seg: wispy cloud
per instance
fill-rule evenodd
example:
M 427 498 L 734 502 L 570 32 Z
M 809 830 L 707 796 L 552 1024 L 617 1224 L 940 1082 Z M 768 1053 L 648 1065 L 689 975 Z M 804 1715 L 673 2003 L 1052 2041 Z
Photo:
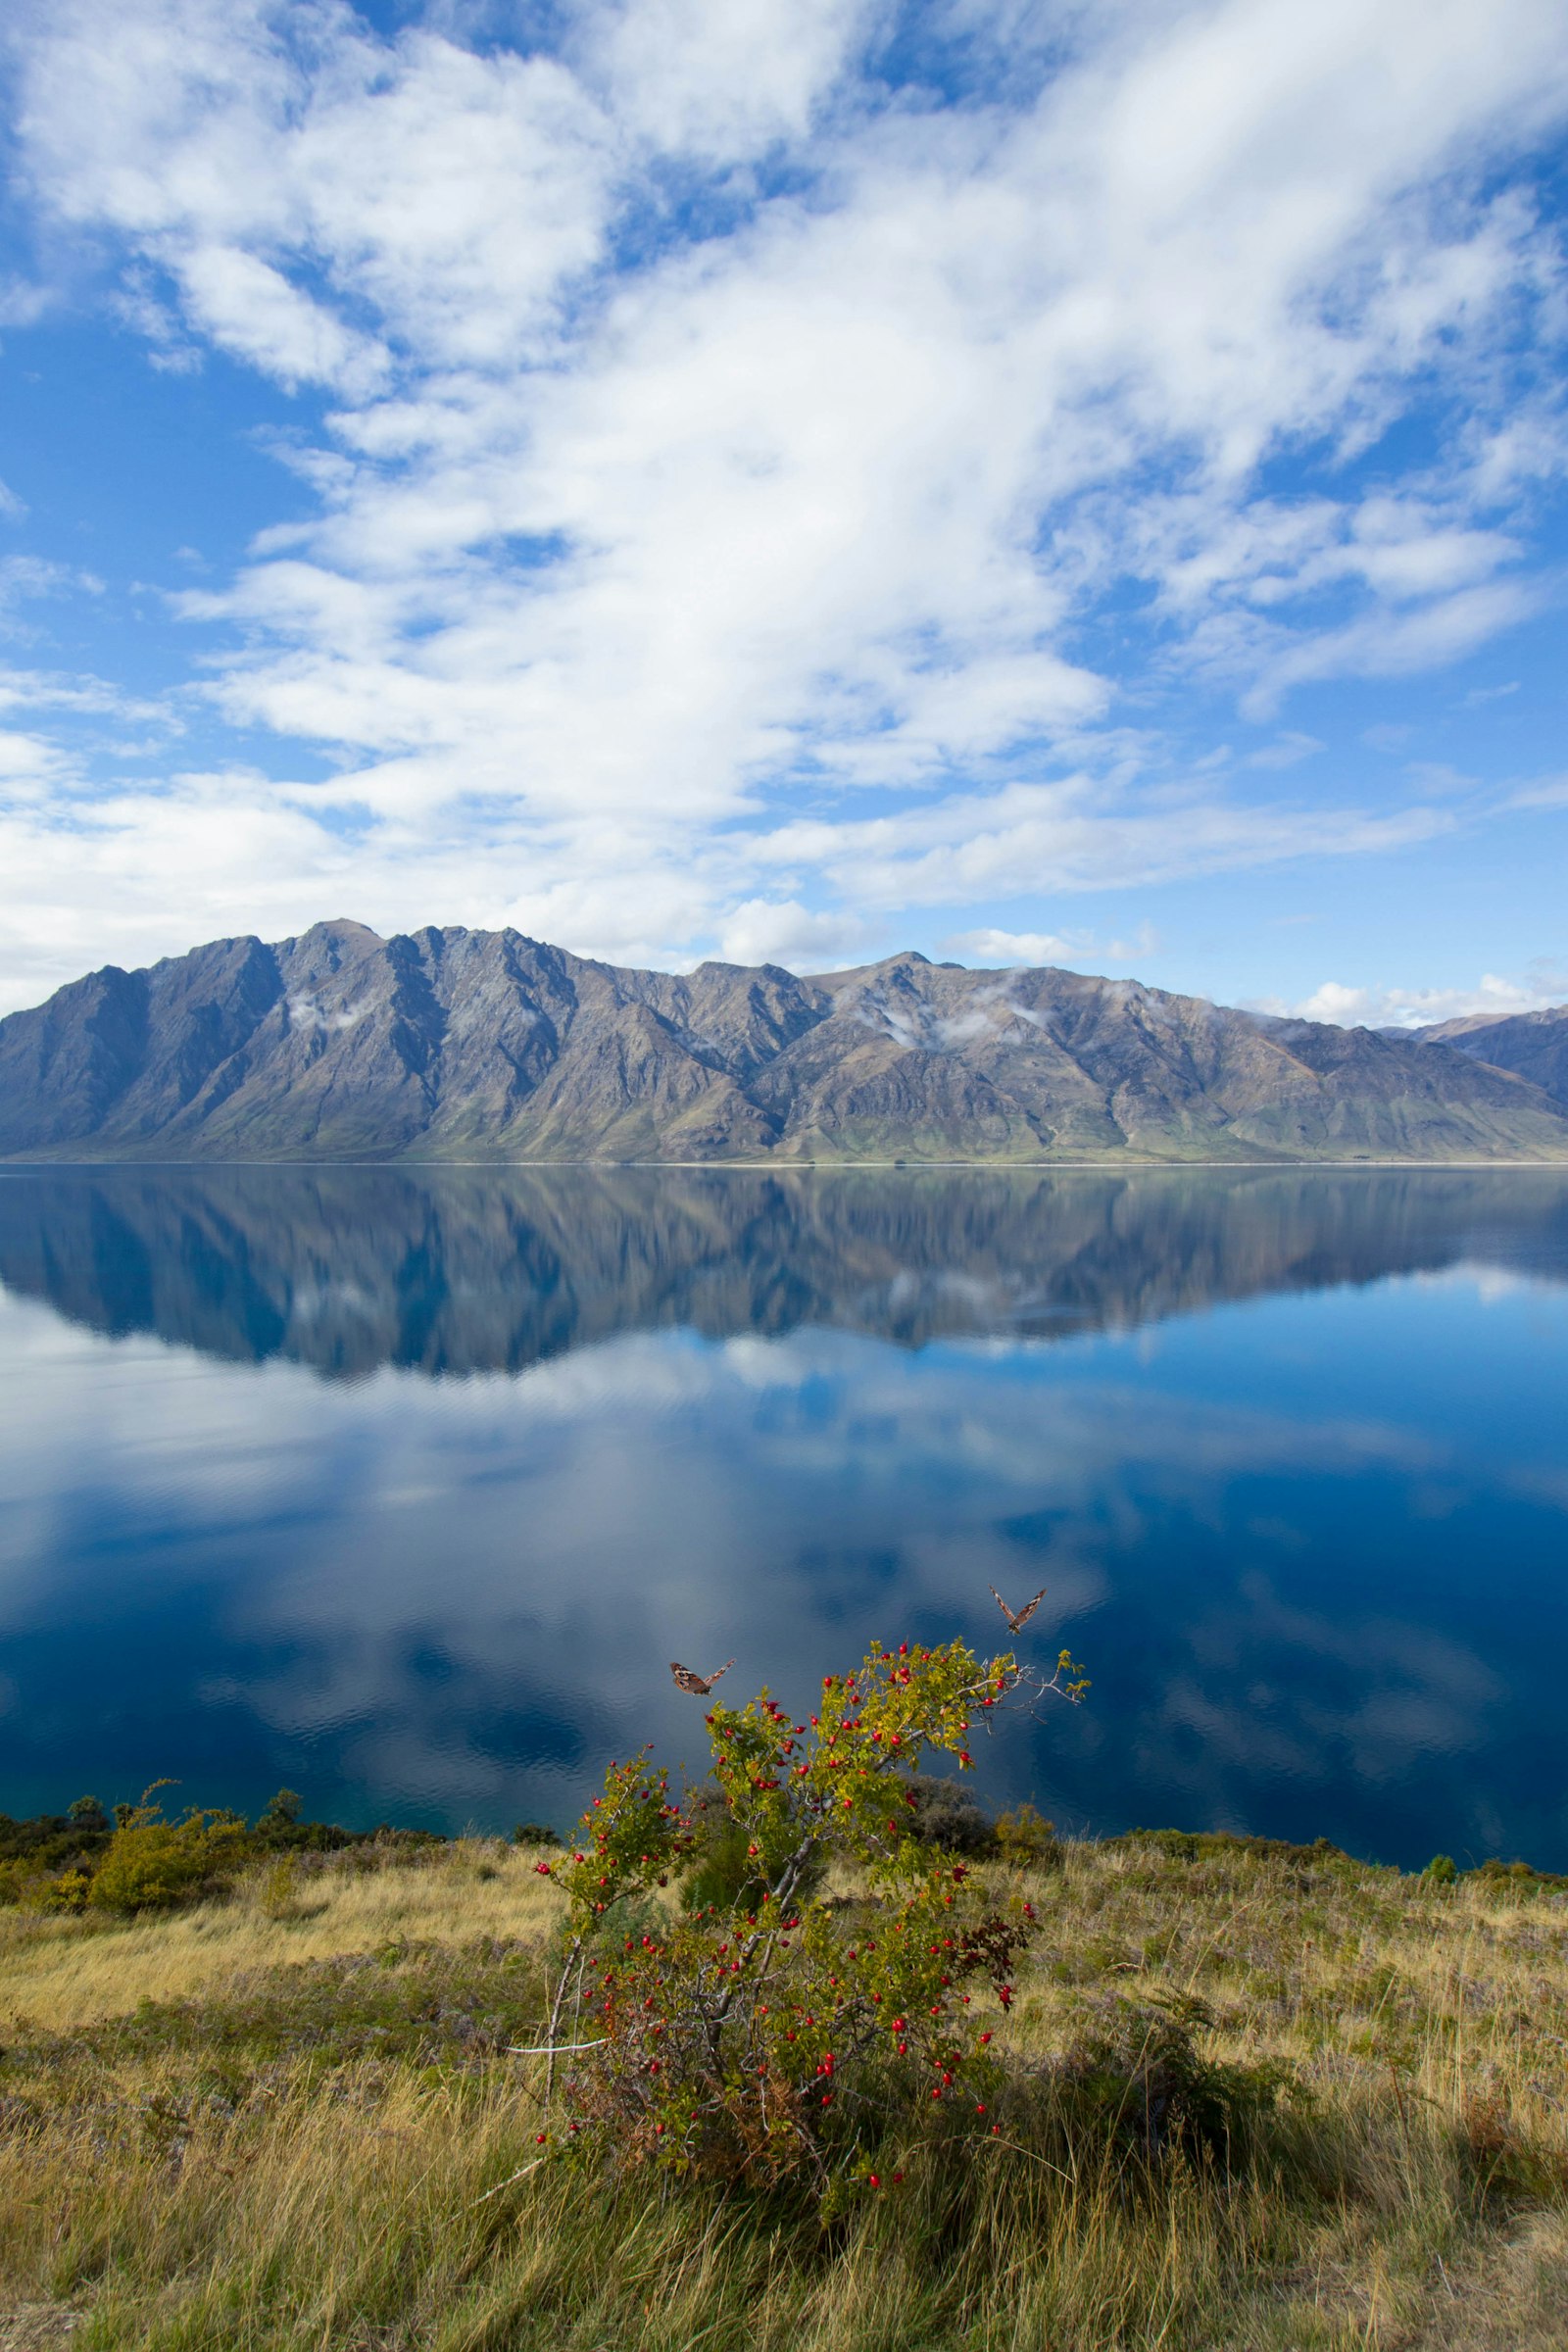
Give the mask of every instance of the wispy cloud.
M 1210 773 L 1172 794 L 1170 753 L 1145 721 L 1151 695 L 1194 684 L 1267 717 L 1310 681 L 1409 675 L 1456 660 L 1536 612 L 1553 587 L 1535 550 L 1529 502 L 1568 448 L 1541 357 L 1562 325 L 1560 257 L 1530 194 L 1530 152 L 1568 112 L 1568 56 L 1551 0 L 1321 0 L 1017 12 L 987 0 L 963 12 L 979 79 L 962 93 L 893 80 L 922 11 L 844 0 L 582 0 L 537 47 L 464 43 L 460 14 L 432 9 L 384 37 L 339 0 L 23 0 L 10 31 L 22 184 L 56 242 L 108 260 L 117 314 L 164 368 L 219 352 L 299 397 L 302 429 L 288 454 L 315 501 L 307 521 L 261 534 L 238 573 L 178 600 L 222 649 L 198 675 L 215 716 L 281 743 L 270 774 L 246 756 L 195 805 L 227 804 L 300 911 L 354 840 L 358 905 L 569 927 L 575 945 L 674 959 L 703 950 L 831 957 L 875 941 L 884 913 L 1396 849 L 1453 821 L 1427 808 L 1227 796 Z M 166 790 L 26 815 L 28 856 L 70 858 L 78 825 L 136 892 L 194 805 L 186 781 Z M 197 928 L 236 908 L 228 848 L 192 819 L 180 867 Z M 1413 412 L 1427 424 L 1419 464 L 1363 480 L 1356 456 Z M 1289 725 L 1250 760 L 1254 779 L 1308 759 L 1317 739 Z M 239 895 L 259 922 L 271 883 Z

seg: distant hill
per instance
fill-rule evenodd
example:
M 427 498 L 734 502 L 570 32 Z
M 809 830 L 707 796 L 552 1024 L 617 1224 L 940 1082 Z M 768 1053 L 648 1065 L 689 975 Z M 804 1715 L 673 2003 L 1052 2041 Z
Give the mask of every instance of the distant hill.
M 1490 1065 L 1518 1075 L 1568 1106 L 1568 1004 L 1513 1016 L 1467 1016 L 1413 1032 L 1422 1042 L 1447 1045 Z
M 880 1159 L 936 1160 L 1494 1158 L 1568 1159 L 1568 1103 L 1477 1056 L 1472 1037 L 1435 1042 L 1259 1016 L 1142 986 L 1057 970 L 975 971 L 906 953 L 856 970 L 803 977 L 777 967 L 705 963 L 686 976 L 615 967 L 507 932 L 429 928 L 391 940 L 342 920 L 270 947 L 254 937 L 219 942 L 133 973 L 110 965 L 0 1023 L 0 1157 L 33 1159 Z

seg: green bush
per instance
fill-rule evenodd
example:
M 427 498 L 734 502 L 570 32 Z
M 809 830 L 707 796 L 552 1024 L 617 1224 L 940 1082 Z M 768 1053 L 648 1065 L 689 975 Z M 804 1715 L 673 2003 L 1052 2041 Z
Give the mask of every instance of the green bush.
M 1054 1823 L 1044 1818 L 1032 1803 L 1024 1802 L 1014 1809 L 1000 1816 L 995 1825 L 994 1835 L 996 1847 L 1002 1859 L 1013 1868 L 1053 1868 L 1060 1866 L 1062 1857 Z
M 123 1913 L 171 1908 L 212 1883 L 220 1883 L 244 1854 L 244 1824 L 230 1814 L 194 1811 L 175 1824 L 158 1818 L 158 1808 L 142 1806 L 116 1830 L 106 1854 L 92 1881 L 88 1899 L 93 1907 Z
M 1102 2004 L 1098 2020 L 1046 2074 L 1059 2122 L 1070 2134 L 1152 2161 L 1180 2150 L 1188 2159 L 1214 2163 L 1229 2171 L 1288 2088 L 1297 2099 L 1301 2095 L 1291 2077 L 1278 2065 L 1236 2066 L 1202 2055 L 1196 2034 L 1211 2027 L 1214 2020 L 1201 2002 L 1179 1994 L 1163 2001 L 1113 1996 Z
M 989 1815 L 968 1790 L 951 1779 L 917 1776 L 910 1780 L 906 1799 L 910 1815 L 909 1830 L 917 1839 L 936 1850 L 978 1858 L 996 1853 L 995 1828 Z
M 1035 1931 L 1033 1906 L 1017 1895 L 993 1903 L 965 1861 L 932 1846 L 917 1821 L 922 1801 L 918 1768 L 924 1749 L 947 1750 L 968 1771 L 971 1726 L 1024 1687 L 1078 1696 L 1065 1652 L 1049 1684 L 1023 1673 L 1009 1654 L 983 1662 L 956 1641 L 939 1648 L 872 1649 L 854 1673 L 826 1678 L 816 1714 L 794 1724 L 765 1690 L 742 1708 L 715 1702 L 707 1717 L 712 1758 L 710 1787 L 682 1804 L 645 1756 L 612 1767 L 566 1859 L 535 1866 L 568 1895 L 569 1929 L 544 2038 L 553 2055 L 541 2143 L 616 2173 L 649 2163 L 690 2178 L 804 2185 L 829 2212 L 858 2179 L 872 2184 L 888 2134 L 927 2130 L 934 2109 L 975 2138 L 995 2132 L 988 2115 L 1002 2078 L 974 1994 L 988 1983 L 1003 2010 L 1011 2002 L 1010 1967 Z M 866 1890 L 853 1899 L 812 1900 L 808 1890 L 834 1857 L 853 1865 Z M 685 1917 L 635 1908 L 685 1867 L 690 1867 Z
M 764 1882 L 759 1874 L 747 1828 L 733 1817 L 720 1798 L 697 1799 L 689 1815 L 692 1841 L 687 1869 L 681 1885 L 681 1905 L 687 1913 L 731 1912 L 755 1908 L 764 1890 Z

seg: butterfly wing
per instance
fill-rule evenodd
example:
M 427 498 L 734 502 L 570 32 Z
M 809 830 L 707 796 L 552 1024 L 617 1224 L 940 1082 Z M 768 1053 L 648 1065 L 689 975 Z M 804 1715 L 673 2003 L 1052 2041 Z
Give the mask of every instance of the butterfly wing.
M 1028 1603 L 1020 1610 L 1012 1621 L 1014 1632 L 1020 1631 L 1038 1609 L 1048 1588 L 1042 1588 Z
M 671 1662 L 670 1669 L 675 1684 L 681 1690 L 694 1695 L 706 1695 L 710 1688 L 710 1683 L 691 1669 L 677 1662 Z
M 1016 1631 L 1020 1620 L 1014 1617 L 1013 1613 L 993 1585 L 987 1585 L 1012 1631 Z
M 728 1670 L 736 1661 L 732 1658 L 709 1676 L 704 1686 L 705 1692 L 711 1690 L 712 1687 Z

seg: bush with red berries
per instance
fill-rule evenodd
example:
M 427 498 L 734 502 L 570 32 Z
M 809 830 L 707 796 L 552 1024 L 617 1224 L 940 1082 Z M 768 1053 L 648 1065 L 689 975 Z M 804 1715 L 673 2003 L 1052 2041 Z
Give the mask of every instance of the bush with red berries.
M 1045 1690 L 1075 1700 L 1086 1687 L 1065 1651 L 1050 1681 L 1025 1673 L 1009 1653 L 983 1661 L 959 1640 L 939 1647 L 872 1648 L 855 1673 L 825 1679 L 816 1710 L 796 1721 L 765 1690 L 742 1707 L 715 1703 L 708 1716 L 711 1778 L 731 1840 L 744 1838 L 746 1872 L 734 1903 L 681 1912 L 658 1890 L 673 1888 L 698 1843 L 700 1798 L 676 1796 L 646 1755 L 612 1767 L 569 1853 L 538 1867 L 566 1893 L 569 1915 L 545 2043 L 543 2147 L 616 2172 L 652 2164 L 688 2177 L 772 2185 L 793 2178 L 820 2192 L 857 2179 L 880 2186 L 882 2152 L 922 2112 L 986 2136 L 1000 2081 L 984 1989 L 1004 2009 L 1012 1998 L 1011 1974 L 1035 1928 L 1033 1907 L 1018 1891 L 996 1897 L 963 1858 L 937 1852 L 916 1831 L 913 1776 L 927 1750 L 948 1751 L 968 1771 L 974 1727 L 1013 1700 Z M 855 1894 L 825 1899 L 817 1890 L 831 1861 L 850 1865 Z

